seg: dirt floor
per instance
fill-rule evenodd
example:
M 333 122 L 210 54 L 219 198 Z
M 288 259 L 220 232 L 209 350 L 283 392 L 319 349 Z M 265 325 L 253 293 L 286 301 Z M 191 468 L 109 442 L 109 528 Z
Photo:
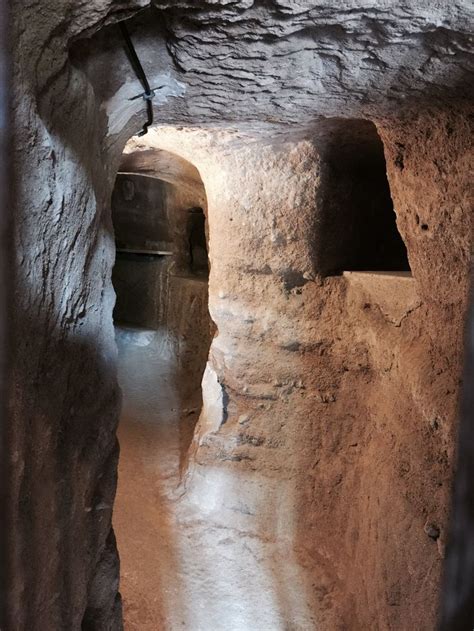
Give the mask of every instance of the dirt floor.
M 247 631 L 310 630 L 318 627 L 306 605 L 301 570 L 285 552 L 285 548 L 259 538 L 239 525 L 226 522 L 214 507 L 220 504 L 213 499 L 229 484 L 237 481 L 208 480 L 209 487 L 206 502 L 199 504 L 178 487 L 180 460 L 196 418 L 196 402 L 181 401 L 173 375 L 173 361 L 166 354 L 163 344 L 152 332 L 121 330 L 118 335 L 120 383 L 123 391 L 123 410 L 119 433 L 121 448 L 118 494 L 114 514 L 114 522 L 121 559 L 121 592 L 124 600 L 125 631 Z

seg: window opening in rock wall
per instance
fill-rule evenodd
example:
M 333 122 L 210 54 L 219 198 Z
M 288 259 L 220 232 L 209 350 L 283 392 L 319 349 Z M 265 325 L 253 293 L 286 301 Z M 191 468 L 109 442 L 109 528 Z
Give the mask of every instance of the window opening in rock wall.
M 383 144 L 373 123 L 365 120 L 331 119 L 321 125 L 317 145 L 321 150 L 321 166 L 315 246 L 316 266 L 326 275 L 333 275 L 348 271 L 410 272 L 410 268 L 406 248 L 398 228 L 386 172 L 386 167 Z

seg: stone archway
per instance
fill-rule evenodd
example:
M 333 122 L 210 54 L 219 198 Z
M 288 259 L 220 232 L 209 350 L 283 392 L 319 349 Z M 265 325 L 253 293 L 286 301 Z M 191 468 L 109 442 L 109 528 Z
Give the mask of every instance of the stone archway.
M 179 571 L 184 526 L 177 517 L 176 499 L 181 476 L 186 469 L 188 451 L 202 406 L 201 384 L 214 328 L 209 316 L 208 305 L 207 203 L 204 186 L 196 167 L 173 153 L 153 148 L 129 152 L 126 147 L 112 196 L 112 209 L 117 255 L 112 278 L 117 298 L 114 314 L 119 355 L 118 360 L 119 378 L 123 399 L 118 435 L 121 447 L 118 488 L 113 520 L 121 562 L 121 587 L 125 623 L 129 628 L 154 629 L 169 626 L 175 616 L 183 615 L 184 602 L 192 595 L 179 587 L 175 577 Z

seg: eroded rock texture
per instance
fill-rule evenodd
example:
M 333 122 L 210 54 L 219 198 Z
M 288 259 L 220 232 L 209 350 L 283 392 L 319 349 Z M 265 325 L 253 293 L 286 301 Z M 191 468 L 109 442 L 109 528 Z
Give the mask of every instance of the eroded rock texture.
M 417 136 L 430 133 L 418 119 L 415 134 L 412 128 L 378 126 L 387 146 L 405 143 L 405 162 L 402 170 L 387 150 L 389 178 L 401 228 L 411 219 L 415 227 L 406 241 L 414 278 L 380 277 L 321 277 L 314 249 L 325 252 L 315 217 L 324 212 L 325 195 L 318 195 L 325 167 L 325 124 L 314 130 L 314 140 L 268 146 L 260 144 L 235 145 L 232 135 L 220 135 L 220 150 L 215 150 L 217 135 L 160 129 L 147 140 L 167 149 L 179 146 L 185 156 L 194 155 L 208 194 L 211 256 L 210 309 L 219 333 L 211 349 L 210 368 L 224 392 L 220 414 L 216 407 L 216 389 L 208 378 L 209 403 L 197 432 L 188 490 L 198 503 L 210 495 L 220 498 L 215 509 L 223 523 L 279 543 L 287 555 L 296 555 L 318 589 L 306 588 L 317 621 L 324 628 L 433 628 L 445 539 L 462 325 L 471 236 L 469 221 L 457 229 L 457 265 L 437 267 L 438 258 L 453 247 L 454 232 L 438 232 L 439 213 L 433 209 L 445 187 L 432 182 L 423 200 L 417 196 L 431 165 L 422 163 L 422 151 L 410 162 L 410 146 Z M 451 189 L 450 208 L 464 207 L 468 218 L 467 181 L 464 177 Z M 467 143 L 456 155 L 454 169 L 460 169 L 467 154 Z M 463 121 L 452 133 L 463 146 Z M 426 229 L 417 214 L 434 222 Z M 234 514 L 238 505 L 244 516 Z
M 464 94 L 466 87 L 466 71 L 470 66 L 470 26 L 473 17 L 468 2 L 454 2 L 448 7 L 431 3 L 395 2 L 374 3 L 355 0 L 336 6 L 324 2 L 272 0 L 268 2 L 256 2 L 252 0 L 211 2 L 198 8 L 194 2 L 172 2 L 157 0 L 155 5 L 164 9 L 166 25 L 171 31 L 169 49 L 174 61 L 188 78 L 189 90 L 187 109 L 190 116 L 219 116 L 224 105 L 231 118 L 273 122 L 286 121 L 311 123 L 314 115 L 334 116 L 337 112 L 348 116 L 375 108 L 392 109 L 398 103 L 423 98 L 426 102 L 435 97 L 445 98 L 448 90 Z
M 105 574 L 103 564 L 106 541 L 110 541 L 110 527 L 118 451 L 114 437 L 119 403 L 115 372 L 115 349 L 111 315 L 114 299 L 110 278 L 114 252 L 107 209 L 111 190 L 101 151 L 103 133 L 93 91 L 85 78 L 68 63 L 68 41 L 113 18 L 113 13 L 142 5 L 136 2 L 121 3 L 101 2 L 87 7 L 68 2 L 36 5 L 14 2 L 15 82 L 15 164 L 17 184 L 14 359 L 10 408 L 10 585 L 7 629 L 79 629 L 91 606 L 103 622 L 102 629 L 120 627 L 116 585 L 117 565 L 108 564 L 110 572 Z
M 180 154 L 199 168 L 208 196 L 211 258 L 210 308 L 219 332 L 211 350 L 210 366 L 225 393 L 221 424 L 208 431 L 204 417 L 196 439 L 188 489 L 199 497 L 207 483 L 236 476 L 238 500 L 247 506 L 236 525 L 275 539 L 300 560 L 308 579 L 307 599 L 321 628 L 431 629 L 434 625 L 452 467 L 461 334 L 472 238 L 467 165 L 469 158 L 468 89 L 472 60 L 468 46 L 473 14 L 469 3 L 347 3 L 220 1 L 155 3 L 157 8 L 138 17 L 131 30 L 153 85 L 161 85 L 154 112 L 160 124 L 216 128 L 213 132 L 156 131 L 156 146 Z M 18 184 L 16 232 L 15 358 L 11 399 L 10 466 L 11 582 L 8 629 L 40 629 L 121 628 L 111 524 L 117 453 L 115 437 L 118 405 L 112 323 L 113 295 L 111 281 L 114 247 L 108 203 L 123 147 L 144 119 L 143 102 L 127 100 L 141 92 L 113 23 L 148 5 L 145 1 L 42 2 L 14 2 L 16 164 Z M 314 253 L 325 250 L 316 219 L 324 210 L 324 186 L 336 187 L 325 150 L 323 117 L 373 120 L 383 141 L 392 198 L 414 277 L 411 292 L 419 297 L 401 317 L 379 307 L 369 289 L 340 276 L 325 277 Z M 218 508 L 224 520 L 237 519 L 230 502 Z

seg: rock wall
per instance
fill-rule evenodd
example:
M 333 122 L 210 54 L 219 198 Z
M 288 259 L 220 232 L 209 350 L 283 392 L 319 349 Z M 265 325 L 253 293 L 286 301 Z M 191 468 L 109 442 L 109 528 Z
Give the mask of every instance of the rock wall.
M 14 164 L 17 188 L 14 246 L 15 250 L 14 349 L 9 407 L 8 464 L 9 491 L 8 531 L 9 535 L 7 629 L 118 629 L 121 625 L 120 599 L 117 595 L 118 564 L 111 524 L 118 452 L 115 436 L 119 405 L 112 320 L 114 297 L 110 280 L 114 248 L 108 207 L 116 162 L 121 156 L 103 153 L 104 130 L 97 99 L 89 82 L 68 60 L 68 42 L 146 4 L 140 0 L 127 2 L 98 2 L 88 7 L 71 2 L 13 3 L 14 81 Z M 134 124 L 125 134 L 134 132 Z
M 472 8 L 461 0 L 443 6 L 416 2 L 373 4 L 355 0 L 343 9 L 300 2 L 160 2 L 156 13 L 139 18 L 131 30 L 154 85 L 164 85 L 157 98 L 155 113 L 160 124 L 222 127 L 211 133 L 161 131 L 158 145 L 191 160 L 200 170 L 208 194 L 211 256 L 210 307 L 219 332 L 212 349 L 210 367 L 221 385 L 223 409 L 213 432 L 202 421 L 187 489 L 199 498 L 210 483 L 228 490 L 221 520 L 238 519 L 230 507 L 236 495 L 244 506 L 236 524 L 277 540 L 287 553 L 297 555 L 309 583 L 305 596 L 323 628 L 433 628 L 453 456 L 461 332 L 472 240 L 467 188 L 469 40 Z M 143 0 L 78 2 L 43 0 L 39 5 L 14 1 L 15 83 L 15 163 L 18 185 L 16 219 L 15 352 L 10 402 L 9 463 L 10 586 L 7 629 L 120 629 L 118 570 L 111 524 L 117 453 L 115 437 L 118 409 L 112 318 L 113 241 L 109 208 L 111 190 L 125 141 L 142 126 L 143 102 L 127 100 L 141 91 L 112 23 L 149 4 Z M 317 144 L 317 120 L 322 116 L 373 119 L 384 143 L 391 192 L 414 278 L 417 306 L 394 318 L 375 303 L 373 289 L 344 277 L 323 277 L 315 264 L 314 249 L 325 247 L 313 229 L 325 152 Z
M 432 112 L 408 121 L 381 120 L 376 123 L 385 147 L 388 175 L 400 230 L 406 242 L 413 276 L 359 274 L 327 277 L 317 266 L 326 245 L 318 216 L 325 213 L 327 155 L 328 123 L 320 123 L 306 141 L 279 143 L 243 143 L 236 134 L 183 131 L 162 128 L 151 133 L 146 143 L 192 156 L 201 173 L 208 196 L 211 265 L 210 313 L 218 329 L 204 383 L 204 410 L 197 429 L 186 489 L 200 506 L 217 497 L 214 513 L 225 527 L 237 528 L 280 546 L 283 555 L 297 555 L 308 581 L 306 597 L 321 628 L 431 629 L 435 625 L 439 583 L 445 544 L 454 443 L 461 343 L 472 239 L 466 161 L 469 155 L 464 113 L 453 111 L 449 115 Z M 281 567 L 280 605 L 289 607 Z M 445 212 L 454 218 L 459 211 L 463 219 L 443 229 Z M 438 167 L 453 174 L 448 187 L 437 175 Z M 438 261 L 450 252 L 457 258 L 440 268 Z M 328 125 L 341 143 L 339 124 Z M 244 516 L 236 516 L 235 506 L 240 506 Z

